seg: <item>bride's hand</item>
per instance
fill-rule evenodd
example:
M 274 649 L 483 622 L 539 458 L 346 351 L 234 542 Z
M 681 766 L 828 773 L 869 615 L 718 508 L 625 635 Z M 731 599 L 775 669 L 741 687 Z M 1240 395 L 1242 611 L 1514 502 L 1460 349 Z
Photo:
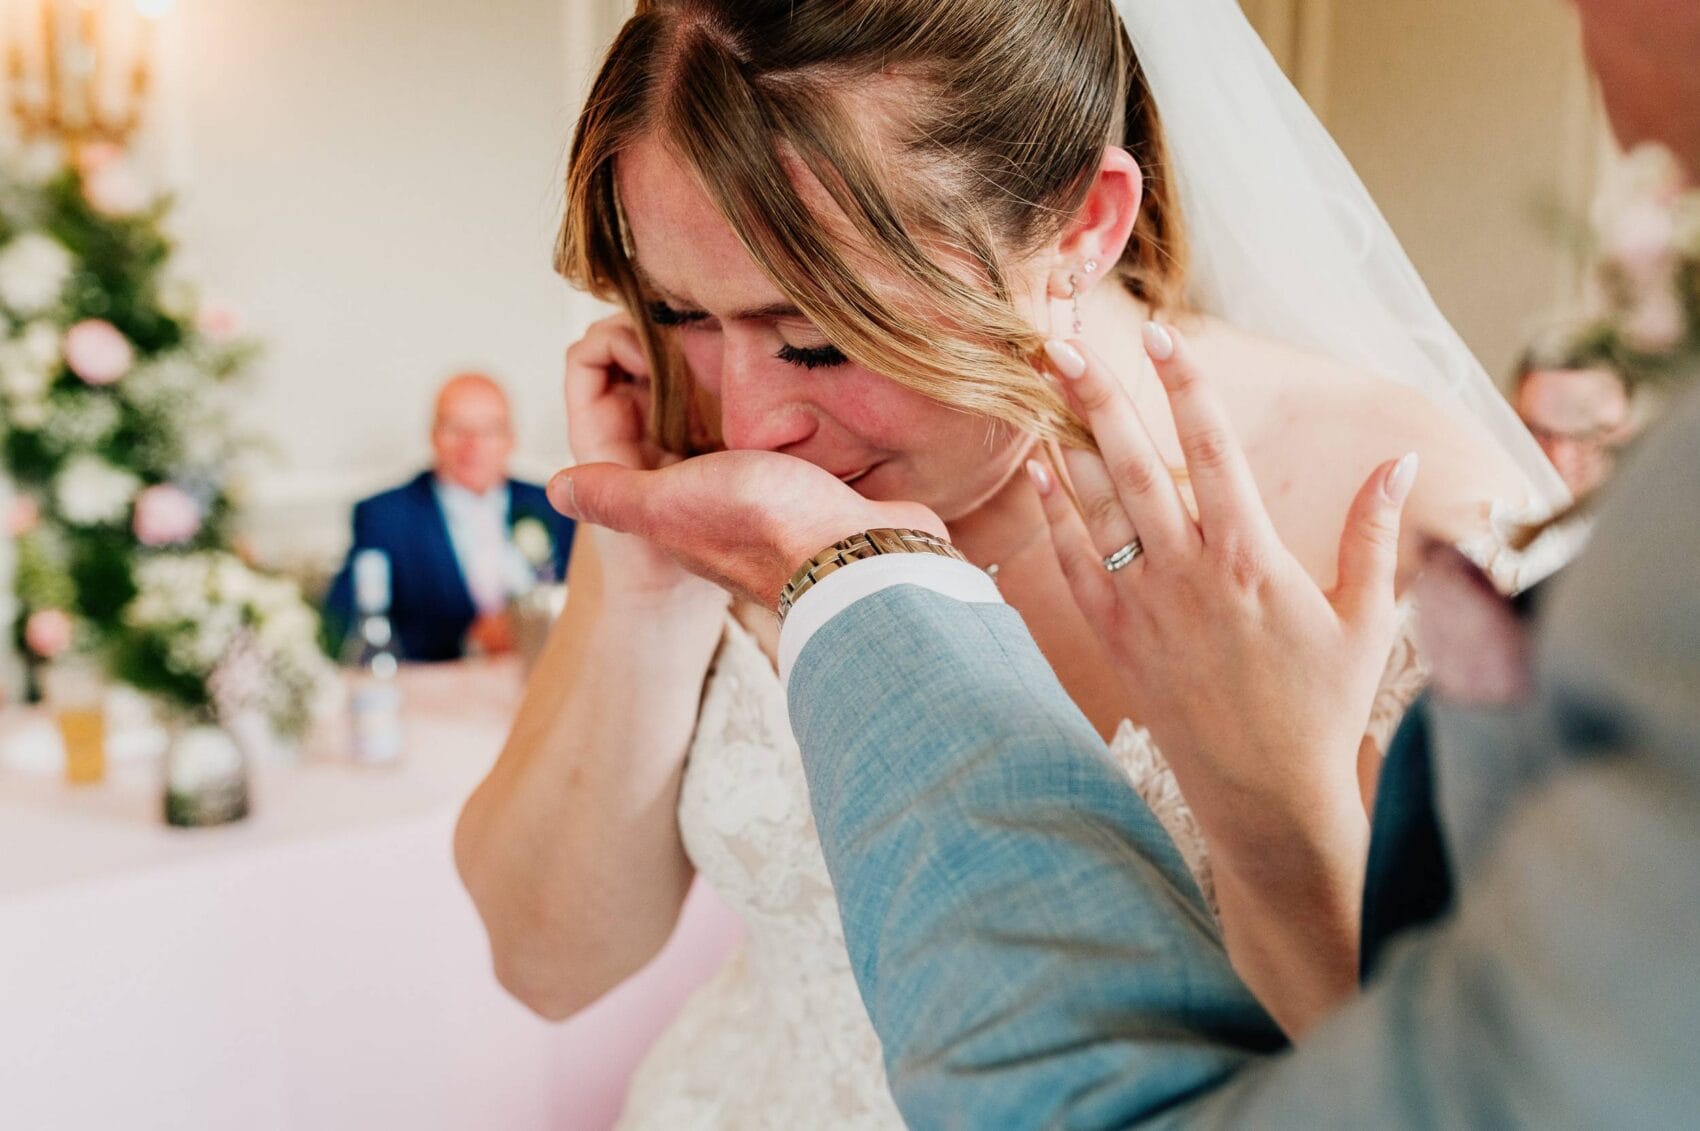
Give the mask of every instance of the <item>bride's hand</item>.
M 651 377 L 647 360 L 629 315 L 621 313 L 599 321 L 567 350 L 565 383 L 570 445 L 575 456 L 586 462 L 609 463 L 636 470 L 652 470 L 678 462 L 678 457 L 663 451 L 649 439 L 648 419 L 651 408 Z M 661 550 L 638 537 L 599 527 L 586 532 L 595 539 L 605 597 L 645 601 L 689 599 L 695 591 L 706 600 L 721 598 Z
M 1279 540 L 1217 394 L 1177 332 L 1152 324 L 1145 332 L 1146 347 L 1168 396 L 1197 504 L 1194 518 L 1125 390 L 1079 343 L 1054 343 L 1048 351 L 1066 390 L 1085 414 L 1103 455 L 1069 451 L 1063 458 L 1080 510 L 1039 463 L 1028 465 L 1044 502 L 1060 562 L 1076 600 L 1109 648 L 1137 716 L 1164 752 L 1209 841 L 1229 948 L 1237 967 L 1289 1031 L 1305 1027 L 1355 987 L 1358 913 L 1369 826 L 1358 787 L 1356 756 L 1395 634 L 1394 576 L 1401 513 L 1416 473 L 1414 456 L 1386 464 L 1374 471 L 1353 502 L 1340 547 L 1338 584 L 1325 593 Z M 1112 573 L 1104 561 L 1138 538 L 1142 553 Z

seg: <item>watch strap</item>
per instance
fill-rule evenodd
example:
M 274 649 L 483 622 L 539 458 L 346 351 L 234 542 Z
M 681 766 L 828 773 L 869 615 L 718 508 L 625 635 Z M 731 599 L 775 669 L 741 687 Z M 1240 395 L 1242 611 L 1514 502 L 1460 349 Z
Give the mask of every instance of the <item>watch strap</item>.
M 795 572 L 782 591 L 778 603 L 778 614 L 782 623 L 800 597 L 825 577 L 856 561 L 887 554 L 902 553 L 922 553 L 965 561 L 964 556 L 945 540 L 925 531 L 908 529 L 881 528 L 865 531 L 833 544 L 807 561 Z

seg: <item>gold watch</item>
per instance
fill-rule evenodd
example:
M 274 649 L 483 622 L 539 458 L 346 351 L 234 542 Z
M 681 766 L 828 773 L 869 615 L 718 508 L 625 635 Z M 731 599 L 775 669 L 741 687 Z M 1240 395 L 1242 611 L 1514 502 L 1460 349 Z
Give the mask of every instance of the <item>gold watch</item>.
M 886 554 L 903 553 L 922 553 L 966 561 L 963 555 L 946 541 L 925 531 L 906 529 L 874 529 L 857 534 L 834 544 L 805 562 L 788 581 L 781 593 L 778 604 L 778 615 L 782 623 L 799 598 L 823 578 L 853 562 Z

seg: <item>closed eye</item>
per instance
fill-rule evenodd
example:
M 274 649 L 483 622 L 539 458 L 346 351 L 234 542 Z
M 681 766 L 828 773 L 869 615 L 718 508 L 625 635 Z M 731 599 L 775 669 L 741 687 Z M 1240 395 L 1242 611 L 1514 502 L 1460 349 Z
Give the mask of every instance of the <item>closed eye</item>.
M 802 347 L 784 344 L 775 356 L 781 361 L 810 370 L 840 366 L 848 363 L 847 356 L 834 346 Z
M 651 322 L 660 327 L 678 327 L 705 321 L 709 316 L 703 311 L 685 311 L 679 310 L 660 300 L 654 300 L 647 305 L 646 311 Z

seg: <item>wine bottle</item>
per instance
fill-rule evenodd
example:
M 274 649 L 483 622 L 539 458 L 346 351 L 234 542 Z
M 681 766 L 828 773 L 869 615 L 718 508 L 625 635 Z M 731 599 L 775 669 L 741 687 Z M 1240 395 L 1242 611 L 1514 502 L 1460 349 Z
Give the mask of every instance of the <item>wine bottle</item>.
M 389 558 L 382 550 L 368 549 L 356 553 L 352 566 L 356 612 L 355 623 L 344 644 L 342 661 L 349 674 L 352 730 L 351 757 L 358 764 L 377 766 L 396 764 L 403 752 L 402 695 L 397 679 L 402 658 L 389 617 L 391 602 L 391 575 Z

